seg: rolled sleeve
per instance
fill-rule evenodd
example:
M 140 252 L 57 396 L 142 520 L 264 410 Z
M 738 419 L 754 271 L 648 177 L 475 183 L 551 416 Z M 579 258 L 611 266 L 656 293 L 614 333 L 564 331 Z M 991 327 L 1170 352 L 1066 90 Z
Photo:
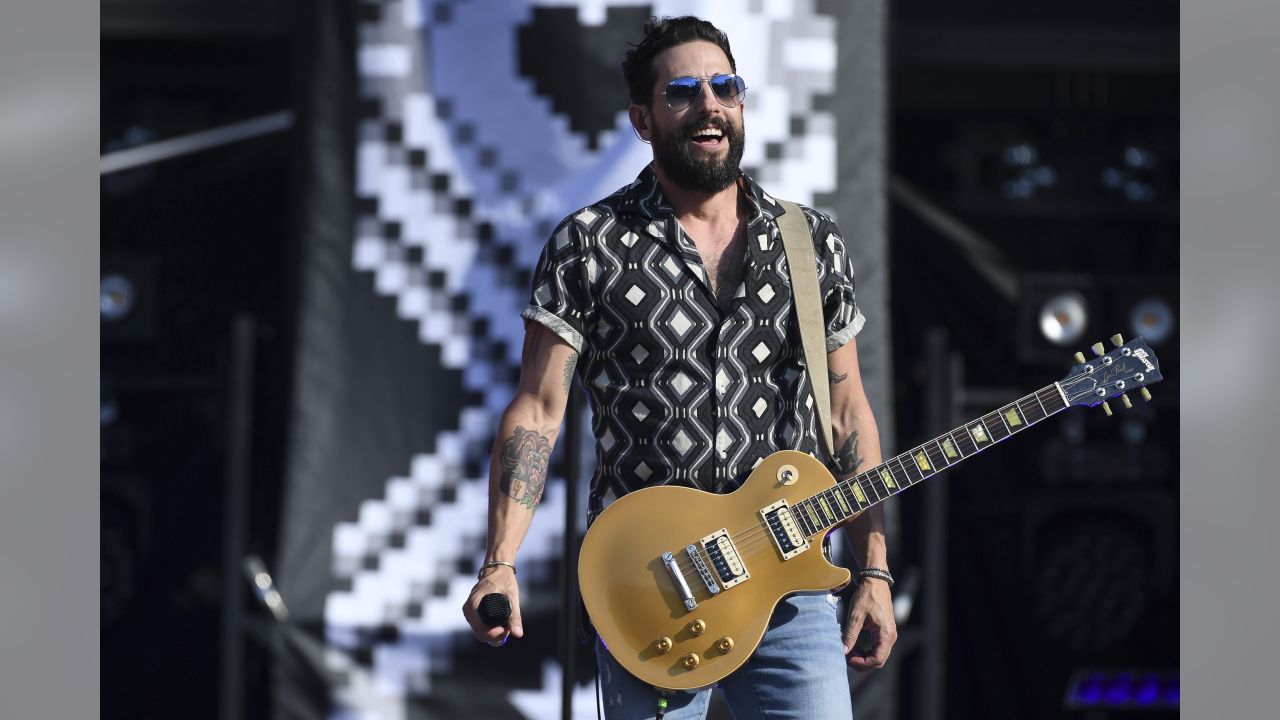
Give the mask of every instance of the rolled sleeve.
M 578 239 L 579 229 L 571 219 L 565 219 L 548 240 L 534 270 L 530 303 L 520 314 L 525 319 L 543 324 L 579 352 L 583 349 L 585 320 L 590 311 L 590 297 L 587 289 L 582 252 Z
M 833 352 L 846 344 L 860 332 L 866 321 L 856 302 L 853 264 L 844 240 L 835 222 L 820 213 L 814 212 L 816 222 L 812 228 L 820 274 L 819 282 L 821 290 L 828 352 Z

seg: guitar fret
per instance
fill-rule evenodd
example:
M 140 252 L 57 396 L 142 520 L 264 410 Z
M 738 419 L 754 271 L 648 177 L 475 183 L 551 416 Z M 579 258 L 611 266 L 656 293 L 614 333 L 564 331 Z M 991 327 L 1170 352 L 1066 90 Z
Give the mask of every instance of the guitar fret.
M 865 474 L 867 485 L 871 486 L 876 493 L 883 498 L 891 496 L 893 492 L 880 474 L 874 472 L 870 472 Z
M 1016 402 L 1000 410 L 1001 418 L 1009 429 L 1011 435 L 1023 429 L 1028 425 L 1025 416 L 1017 406 Z
M 909 484 L 913 485 L 923 479 L 923 475 L 915 465 L 909 458 L 904 461 L 903 456 L 899 455 L 896 459 L 903 470 L 904 475 L 907 477 Z
M 966 429 L 961 429 L 958 438 L 955 430 L 948 434 L 948 437 L 952 439 L 954 446 L 962 459 L 966 458 L 976 453 L 978 449 L 974 444 L 972 438 Z
M 924 451 L 936 473 L 949 467 L 950 463 L 946 457 L 940 443 L 935 439 L 923 445 Z
M 808 514 L 806 511 L 808 504 L 808 500 L 803 500 L 794 504 L 793 509 L 793 515 L 798 521 L 806 536 L 813 536 L 818 530 L 813 527 L 808 518 Z
M 1038 391 L 1029 397 L 1033 398 L 1036 404 L 1030 406 L 1030 409 L 1034 411 L 1038 408 L 1040 415 L 1033 419 L 1028 415 L 1029 423 L 1034 423 L 1046 418 L 1050 415 L 1039 397 Z M 1023 414 L 1026 414 L 1025 409 Z
M 861 510 L 871 505 L 862 489 L 861 485 L 859 481 L 859 476 L 855 476 L 846 482 L 845 486 L 851 501 Z
M 852 513 L 841 497 L 837 490 L 834 487 L 823 492 L 828 497 L 828 501 L 839 522 L 849 517 Z
M 996 411 L 983 416 L 982 421 L 990 433 L 993 441 L 997 443 L 1009 437 L 1012 433 L 1001 417 L 1000 413 Z

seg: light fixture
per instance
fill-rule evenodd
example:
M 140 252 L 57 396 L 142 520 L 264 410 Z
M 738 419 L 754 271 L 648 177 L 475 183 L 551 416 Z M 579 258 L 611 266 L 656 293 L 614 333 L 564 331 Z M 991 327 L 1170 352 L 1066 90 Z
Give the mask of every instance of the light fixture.
M 102 277 L 100 281 L 100 314 L 102 319 L 108 322 L 118 322 L 128 317 L 134 308 L 136 300 L 136 290 L 132 282 L 124 275 L 110 274 Z
M 1065 291 L 1049 297 L 1041 307 L 1038 318 L 1038 324 L 1042 336 L 1052 344 L 1065 347 L 1077 343 L 1083 335 L 1087 326 L 1087 316 L 1086 301 L 1083 295 L 1075 291 Z
M 1141 337 L 1153 346 L 1162 344 L 1170 338 L 1173 333 L 1175 322 L 1174 313 L 1168 302 L 1159 297 L 1150 296 L 1139 299 L 1134 305 L 1130 313 L 1130 335 Z

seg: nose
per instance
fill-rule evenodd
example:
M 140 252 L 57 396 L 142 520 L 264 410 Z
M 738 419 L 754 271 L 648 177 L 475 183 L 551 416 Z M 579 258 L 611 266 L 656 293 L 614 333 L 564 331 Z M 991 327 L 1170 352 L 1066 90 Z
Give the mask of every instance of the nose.
M 717 100 L 708 80 L 704 79 L 700 79 L 697 95 L 691 105 L 704 114 L 711 114 L 707 111 L 716 110 L 722 106 Z

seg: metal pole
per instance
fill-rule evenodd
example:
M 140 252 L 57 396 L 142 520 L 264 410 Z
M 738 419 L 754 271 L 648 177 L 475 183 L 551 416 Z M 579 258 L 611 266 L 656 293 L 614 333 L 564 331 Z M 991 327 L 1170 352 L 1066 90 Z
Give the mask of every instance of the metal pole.
M 924 581 L 921 589 L 926 635 L 923 645 L 920 669 L 920 686 L 922 701 L 922 717 L 926 720 L 940 720 L 945 717 L 947 594 L 947 558 L 948 482 L 930 482 L 924 489 Z M 927 331 L 925 339 L 927 369 L 925 413 L 926 436 L 936 436 L 950 429 L 954 414 L 950 348 L 946 328 L 934 327 Z
M 225 495 L 224 510 L 221 646 L 220 699 L 219 720 L 238 720 L 243 717 L 243 629 L 244 625 L 243 588 L 240 578 L 247 520 L 247 494 L 249 479 L 253 408 L 256 320 L 250 315 L 241 313 L 234 318 L 231 329 Z
M 581 484 L 581 436 L 583 425 L 581 421 L 581 385 L 575 380 L 571 388 L 565 420 L 565 510 L 561 578 L 561 637 L 560 658 L 563 671 L 561 692 L 562 698 L 562 720 L 572 719 L 572 702 L 576 669 L 578 613 L 577 557 L 578 553 L 579 491 Z

